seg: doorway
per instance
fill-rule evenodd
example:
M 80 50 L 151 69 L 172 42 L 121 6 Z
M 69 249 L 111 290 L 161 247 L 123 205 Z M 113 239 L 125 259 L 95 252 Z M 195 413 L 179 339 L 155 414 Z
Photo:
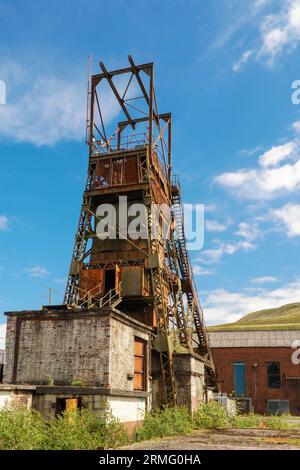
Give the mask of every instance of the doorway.
M 105 270 L 105 294 L 107 294 L 111 289 L 115 289 L 115 276 L 116 278 L 115 270 L 113 269 L 109 269 Z

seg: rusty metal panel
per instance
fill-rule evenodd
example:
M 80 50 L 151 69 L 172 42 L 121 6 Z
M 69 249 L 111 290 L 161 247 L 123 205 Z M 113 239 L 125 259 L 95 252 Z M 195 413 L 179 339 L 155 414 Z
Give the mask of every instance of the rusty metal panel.
M 124 179 L 124 184 L 129 184 L 138 183 L 139 181 L 138 169 L 137 156 L 135 155 L 133 156 L 129 156 L 125 158 Z
M 94 295 L 98 296 L 103 294 L 104 274 L 103 269 L 82 269 L 80 272 L 80 281 L 79 285 L 80 289 L 80 297 L 82 298 L 89 292 Z
M 122 293 L 123 296 L 143 296 L 143 267 L 139 266 L 126 266 L 121 268 Z

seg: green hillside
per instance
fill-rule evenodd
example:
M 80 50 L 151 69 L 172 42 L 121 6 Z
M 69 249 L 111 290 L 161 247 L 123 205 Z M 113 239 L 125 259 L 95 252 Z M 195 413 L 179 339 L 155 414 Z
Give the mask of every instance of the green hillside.
M 221 331 L 254 330 L 268 330 L 272 329 L 276 330 L 285 329 L 300 329 L 300 303 L 292 303 L 294 304 L 289 304 L 276 308 L 258 311 L 248 314 L 236 322 L 208 327 L 208 331 Z

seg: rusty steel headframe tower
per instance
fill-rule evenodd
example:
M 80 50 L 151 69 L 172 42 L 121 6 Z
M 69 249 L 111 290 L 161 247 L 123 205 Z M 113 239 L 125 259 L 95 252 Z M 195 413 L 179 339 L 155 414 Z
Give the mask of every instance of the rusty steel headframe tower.
M 170 113 L 160 114 L 154 87 L 154 63 L 137 65 L 129 55 L 129 67 L 110 71 L 100 61 L 100 72 L 91 76 L 89 81 L 87 119 L 87 142 L 89 146 L 88 174 L 67 283 L 64 301 L 70 308 L 102 308 L 106 306 L 117 307 L 128 315 L 152 327 L 155 333 L 153 348 L 158 352 L 161 366 L 161 403 L 176 404 L 177 400 L 173 360 L 173 347 L 175 341 L 186 349 L 199 355 L 205 364 L 207 385 L 216 385 L 215 373 L 204 322 L 203 314 L 195 286 L 186 243 L 180 185 L 177 177 L 172 175 L 172 117 Z M 119 220 L 110 226 L 118 236 L 114 239 L 98 239 L 96 227 L 102 216 L 96 211 L 100 204 L 112 204 L 118 212 L 125 196 L 129 214 L 133 204 L 140 203 L 145 207 L 147 236 L 137 239 L 127 234 Z M 156 216 L 152 208 L 162 204 L 171 208 L 169 220 L 162 212 Z M 122 111 L 126 118 L 112 125 L 113 117 Z M 167 240 L 162 235 L 164 222 L 169 228 Z

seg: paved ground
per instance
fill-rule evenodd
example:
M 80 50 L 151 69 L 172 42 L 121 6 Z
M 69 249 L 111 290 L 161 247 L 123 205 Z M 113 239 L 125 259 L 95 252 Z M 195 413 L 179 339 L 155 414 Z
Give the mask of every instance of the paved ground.
M 179 436 L 160 439 L 156 439 L 130 445 L 125 449 L 140 450 L 226 450 L 240 450 L 244 449 L 249 450 L 270 450 L 274 449 L 279 450 L 300 450 L 300 432 L 288 432 L 274 431 L 259 429 L 255 430 L 251 429 L 244 429 L 240 430 L 234 429 L 233 430 L 215 431 L 208 431 L 204 430 L 198 431 L 186 436 Z

